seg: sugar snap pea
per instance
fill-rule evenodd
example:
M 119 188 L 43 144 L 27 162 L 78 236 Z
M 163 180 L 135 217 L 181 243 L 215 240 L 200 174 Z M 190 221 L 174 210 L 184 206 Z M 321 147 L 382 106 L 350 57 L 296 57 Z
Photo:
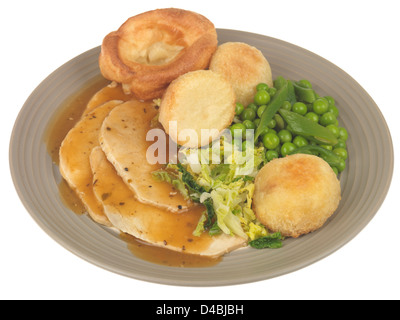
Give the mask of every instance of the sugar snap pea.
M 287 99 L 291 104 L 292 105 L 297 102 L 296 95 L 293 83 L 293 82 L 289 80 L 287 81 L 288 87 L 288 99 Z
M 289 86 L 288 87 L 288 91 L 287 100 L 288 101 L 293 105 L 297 100 L 296 99 L 296 93 L 293 84 L 293 82 L 289 80 L 287 80 L 283 77 L 282 76 L 278 76 L 274 81 L 274 88 L 276 88 L 278 90 L 284 86 L 285 85 Z
M 294 88 L 296 95 L 300 101 L 308 103 L 313 103 L 316 99 L 317 97 L 315 92 L 312 88 L 308 88 L 304 87 L 293 81 L 291 81 L 292 84 Z
M 297 113 L 282 109 L 280 109 L 279 113 L 290 126 L 294 133 L 305 137 L 313 141 L 326 144 L 333 145 L 337 144 L 338 140 L 330 130 L 311 120 Z
M 255 134 L 255 142 L 260 135 L 268 126 L 268 125 L 281 106 L 282 106 L 283 102 L 287 100 L 288 92 L 288 86 L 287 81 L 282 77 L 283 81 L 280 81 L 279 87 L 280 87 L 271 100 L 267 106 L 266 110 L 262 114 L 260 122 Z
M 282 76 L 278 76 L 274 81 L 274 88 L 276 88 L 278 90 L 282 88 L 283 86 L 287 84 L 287 80 L 283 77 Z
M 326 161 L 331 167 L 341 167 L 342 165 L 343 159 L 342 159 L 334 153 L 331 151 L 324 148 L 320 146 L 314 145 L 305 145 L 307 146 L 300 147 L 289 153 L 290 155 L 299 153 L 312 154 L 317 153 L 319 157 L 320 157 Z

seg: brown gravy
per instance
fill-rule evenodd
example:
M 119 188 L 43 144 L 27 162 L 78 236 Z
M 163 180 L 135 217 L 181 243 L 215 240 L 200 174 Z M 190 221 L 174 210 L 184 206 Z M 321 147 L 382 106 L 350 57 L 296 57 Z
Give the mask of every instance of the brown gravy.
M 123 96 L 120 87 L 112 88 L 105 87 L 110 83 L 102 77 L 98 76 L 90 81 L 78 92 L 70 97 L 59 107 L 59 111 L 55 114 L 46 131 L 45 140 L 46 145 L 53 162 L 57 165 L 59 164 L 59 150 L 62 142 L 69 131 L 78 121 L 87 109 L 88 103 L 94 101 L 99 103 L 114 99 L 131 100 L 131 96 Z M 193 255 L 182 252 L 177 252 L 149 244 L 125 233 L 121 233 L 120 238 L 125 241 L 130 252 L 137 257 L 150 262 L 163 265 L 177 267 L 209 267 L 218 264 L 222 258 L 216 258 L 204 257 L 197 255 Z M 77 214 L 82 214 L 86 213 L 85 207 L 72 189 L 68 185 L 66 181 L 62 180 L 59 185 L 59 192 L 65 206 Z M 94 99 L 91 98 L 102 89 L 101 94 Z
M 175 251 L 152 245 L 125 233 L 121 233 L 120 238 L 126 242 L 129 250 L 137 257 L 150 262 L 162 265 L 174 267 L 184 267 L 188 268 L 199 267 L 210 267 L 218 264 L 223 259 L 219 257 L 214 258 L 210 257 L 203 257 L 199 255 L 194 255 Z
M 51 120 L 45 134 L 45 142 L 47 146 L 47 150 L 55 164 L 59 165 L 59 150 L 62 142 L 69 131 L 78 121 L 81 117 L 89 102 L 93 95 L 109 83 L 109 82 L 102 77 L 96 77 L 91 80 L 80 90 L 76 93 L 70 96 L 67 100 L 63 102 Z
M 86 209 L 82 202 L 77 195 L 69 186 L 67 182 L 63 179 L 62 179 L 58 186 L 59 193 L 62 201 L 65 206 L 75 213 L 79 215 L 85 214 L 86 213 Z

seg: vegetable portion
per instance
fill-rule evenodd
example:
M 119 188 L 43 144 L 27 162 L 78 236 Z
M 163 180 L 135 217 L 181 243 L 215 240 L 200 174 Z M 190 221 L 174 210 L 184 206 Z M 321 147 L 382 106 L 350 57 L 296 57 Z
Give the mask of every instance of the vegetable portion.
M 338 119 L 339 112 L 332 97 L 328 96 L 322 97 L 317 94 L 308 80 L 293 81 L 277 76 L 273 88 L 264 83 L 259 83 L 253 102 L 246 106 L 236 103 L 236 115 L 229 129 L 230 139 L 222 139 L 207 146 L 197 149 L 184 149 L 180 151 L 184 156 L 180 164 L 168 164 L 165 169 L 153 173 L 155 177 L 172 184 L 188 199 L 204 205 L 206 209 L 193 234 L 198 236 L 205 232 L 214 235 L 223 233 L 237 236 L 247 239 L 250 246 L 257 249 L 268 248 L 281 248 L 283 239 L 279 232 L 271 233 L 258 221 L 252 207 L 252 201 L 254 190 L 254 179 L 259 170 L 268 162 L 277 158 L 298 153 L 312 154 L 320 157 L 328 163 L 337 175 L 345 169 L 348 156 L 347 147 L 348 132 L 344 127 L 340 127 Z
M 260 122 L 255 134 L 255 140 L 257 140 L 261 133 L 262 133 L 271 125 L 270 123 L 273 119 L 274 116 L 281 106 L 282 106 L 283 102 L 287 100 L 288 96 L 288 86 L 286 81 L 281 87 L 274 95 L 272 100 L 270 104 L 268 104 L 265 110 L 262 114 Z
M 257 221 L 251 206 L 254 189 L 254 178 L 260 167 L 265 162 L 263 146 L 256 149 L 250 146 L 244 151 L 225 139 L 220 141 L 219 148 L 211 147 L 196 149 L 185 149 L 181 151 L 185 159 L 177 165 L 169 164 L 165 169 L 154 172 L 155 177 L 169 176 L 163 180 L 167 182 L 177 179 L 182 183 L 175 182 L 178 186 L 184 185 L 184 194 L 188 194 L 190 199 L 195 202 L 202 203 L 206 209 L 195 230 L 193 235 L 199 235 L 203 232 L 208 232 L 212 235 L 223 233 L 233 235 L 252 240 L 267 235 L 267 230 Z M 218 159 L 217 163 L 207 163 L 203 160 L 208 157 Z
M 338 142 L 336 137 L 330 130 L 314 121 L 307 118 L 298 113 L 281 109 L 279 112 L 290 127 L 292 132 L 299 136 L 306 138 L 313 141 L 318 142 L 334 145 Z M 328 114 L 333 114 L 331 113 L 325 113 Z
M 345 155 L 338 155 L 338 152 L 333 152 L 327 149 L 320 146 L 314 145 L 307 145 L 298 148 L 289 153 L 292 154 L 302 153 L 309 154 L 313 154 L 318 156 L 325 160 L 331 167 L 336 168 L 341 171 L 343 171 L 345 166 L 345 160 L 347 157 L 347 152 L 342 154 L 346 154 Z M 334 150 L 338 150 L 340 149 L 345 151 L 345 149 L 341 148 L 337 148 Z
M 281 248 L 282 246 L 282 240 L 284 240 L 284 239 L 279 232 L 271 234 L 270 234 L 264 237 L 259 238 L 255 240 L 249 242 L 249 245 L 254 248 L 259 249 L 269 248 L 274 249 Z
M 343 171 L 346 166 L 345 162 L 348 157 L 347 145 L 348 133 L 344 127 L 339 126 L 338 116 L 339 112 L 334 99 L 330 96 L 321 96 L 314 90 L 310 81 L 303 79 L 298 81 L 288 80 L 279 75 L 275 80 L 273 89 L 262 83 L 257 86 L 257 92 L 253 103 L 247 106 L 241 106 L 241 115 L 235 117 L 236 121 L 231 128 L 242 128 L 242 137 L 244 137 L 244 128 L 255 128 L 254 142 L 256 146 L 262 145 L 265 149 L 265 160 L 270 161 L 279 157 L 284 157 L 290 154 L 303 152 L 307 149 L 298 149 L 309 145 L 318 147 L 313 153 L 325 159 L 333 159 L 325 154 L 319 148 L 327 150 L 340 157 L 342 161 L 332 161 L 328 162 L 337 174 Z M 261 100 L 265 95 L 265 90 L 271 99 Z M 310 152 L 311 148 L 306 152 Z

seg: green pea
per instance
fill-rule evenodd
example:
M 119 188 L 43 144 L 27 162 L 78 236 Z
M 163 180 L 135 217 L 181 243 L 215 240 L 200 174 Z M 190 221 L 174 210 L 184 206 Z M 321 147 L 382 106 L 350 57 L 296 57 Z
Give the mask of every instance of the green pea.
M 293 143 L 289 142 L 285 142 L 281 147 L 281 153 L 282 157 L 284 157 L 296 149 L 296 147 Z
M 277 152 L 279 158 L 280 153 L 281 145 L 278 145 L 277 148 L 274 149 L 275 152 Z
M 282 143 L 291 142 L 292 140 L 292 136 L 291 132 L 286 129 L 285 129 L 283 130 L 282 130 L 278 132 L 278 136 L 280 140 Z
M 268 149 L 275 149 L 280 143 L 279 137 L 276 134 L 272 133 L 266 133 L 263 138 L 263 142 L 264 146 Z
M 276 127 L 276 121 L 275 119 L 271 119 L 267 126 L 268 128 L 272 129 Z
M 266 158 L 269 162 L 270 161 L 279 157 L 279 155 L 277 151 L 275 150 L 267 150 L 266 153 Z
M 328 109 L 328 113 L 329 112 L 333 113 L 336 117 L 336 119 L 339 115 L 339 111 L 338 108 L 334 105 L 329 105 Z
M 291 111 L 292 107 L 291 103 L 288 101 L 284 101 L 281 107 L 281 109 L 288 110 L 286 111 Z
M 338 175 L 339 173 L 338 168 L 336 167 L 331 167 L 335 174 Z
M 345 148 L 346 150 L 347 146 L 347 145 L 345 141 L 341 139 L 338 139 L 338 143 L 333 147 L 338 148 Z
M 328 110 L 329 105 L 326 99 L 322 98 L 317 98 L 313 103 L 313 110 L 316 114 L 321 115 L 327 112 Z
M 323 97 L 327 100 L 330 106 L 335 106 L 335 101 L 333 97 L 329 96 L 328 96 Z
M 296 136 L 293 140 L 293 145 L 294 143 L 296 147 L 302 147 L 308 145 L 308 140 L 305 138 L 301 136 Z
M 277 91 L 277 89 L 273 87 L 270 88 L 266 91 L 269 93 L 270 97 L 273 97 Z
M 305 117 L 313 121 L 318 123 L 319 121 L 319 115 L 315 114 L 317 113 L 311 112 L 309 112 L 305 114 Z
M 270 97 L 269 93 L 265 90 L 260 90 L 259 92 L 258 90 L 254 97 L 254 103 L 258 105 L 261 105 L 268 104 L 269 100 L 270 102 Z
M 348 137 L 348 133 L 346 129 L 342 127 L 339 127 L 339 138 L 345 141 L 347 141 Z
M 346 160 L 348 157 L 348 153 L 346 149 L 345 148 L 341 148 L 337 147 L 333 149 L 333 152 L 338 156 L 344 160 Z
M 240 115 L 244 110 L 244 108 L 243 104 L 239 103 L 236 103 L 235 111 L 236 115 Z
M 261 131 L 260 136 L 262 141 L 263 136 L 269 132 L 271 132 L 269 131 L 274 129 L 270 129 L 267 127 L 265 128 L 264 128 L 262 132 Z
M 339 138 L 340 132 L 339 126 L 338 128 L 335 124 L 330 124 L 325 127 L 330 130 L 336 138 Z
M 337 166 L 338 171 L 340 172 L 344 171 L 345 167 L 346 169 L 346 164 L 345 160 L 341 159 L 340 160 L 340 161 L 338 165 Z
M 241 150 L 244 151 L 245 151 L 252 146 L 254 149 L 254 145 L 253 145 L 248 141 L 243 141 L 242 143 Z
M 240 138 L 244 139 L 246 136 L 246 126 L 242 123 L 235 123 L 237 124 L 233 124 L 230 128 L 232 136 L 234 139 L 238 139 Z
M 252 109 L 255 111 L 257 111 L 258 107 L 255 103 L 251 103 L 246 107 Z
M 268 84 L 264 83 L 260 83 L 256 86 L 256 90 L 259 91 L 263 90 L 267 91 L 269 88 Z
M 245 129 L 251 129 L 255 130 L 256 128 L 256 126 L 254 122 L 250 120 L 245 120 L 241 123 L 247 128 Z
M 307 113 L 308 109 L 306 105 L 304 103 L 300 102 L 295 102 L 292 107 L 292 111 L 301 115 L 305 115 Z
M 253 109 L 248 107 L 244 110 L 243 111 L 240 117 L 242 121 L 246 120 L 250 120 L 253 121 L 256 117 L 256 111 Z
M 336 116 L 333 114 L 335 113 L 327 112 L 323 114 L 322 114 L 320 118 L 319 122 L 322 126 L 326 126 L 337 123 L 336 122 Z
M 263 113 L 267 107 L 267 105 L 262 105 L 258 107 L 257 111 L 257 115 L 260 119 L 261 118 Z

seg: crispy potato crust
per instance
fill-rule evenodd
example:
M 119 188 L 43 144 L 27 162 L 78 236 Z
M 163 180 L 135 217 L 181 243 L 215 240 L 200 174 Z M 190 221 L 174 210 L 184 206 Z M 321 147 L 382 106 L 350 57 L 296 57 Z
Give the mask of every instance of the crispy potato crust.
M 159 121 L 162 125 L 173 141 L 180 145 L 193 148 L 203 146 L 208 144 L 219 136 L 223 130 L 229 126 L 233 120 L 235 113 L 235 95 L 231 84 L 224 78 L 220 75 L 209 70 L 200 70 L 187 73 L 181 76 L 171 83 L 162 99 L 160 108 Z M 209 130 L 206 136 L 204 130 Z M 192 132 L 196 136 L 190 136 Z M 176 124 L 175 128 L 172 126 Z
M 262 53 L 256 48 L 247 44 L 239 42 L 227 42 L 219 46 L 213 56 L 210 63 L 209 69 L 222 75 L 228 79 L 232 84 L 237 98 L 237 102 L 242 103 L 245 107 L 253 101 L 257 84 L 262 82 L 267 84 L 272 87 L 273 85 L 271 68 L 267 60 Z
M 317 156 L 301 154 L 297 154 L 281 158 L 275 159 L 265 165 L 256 176 L 255 183 L 255 190 L 253 203 L 257 218 L 269 229 L 274 232 L 280 232 L 285 236 L 295 238 L 313 231 L 321 227 L 336 210 L 341 199 L 341 192 L 340 183 L 335 174 L 327 162 Z

